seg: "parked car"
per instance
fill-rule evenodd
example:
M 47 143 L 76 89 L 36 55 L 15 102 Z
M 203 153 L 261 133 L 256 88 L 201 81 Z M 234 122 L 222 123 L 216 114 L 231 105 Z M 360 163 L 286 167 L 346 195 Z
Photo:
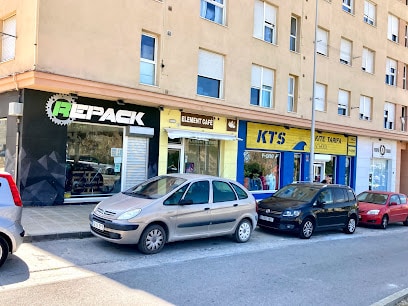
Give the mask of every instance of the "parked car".
M 23 241 L 23 239 L 25 232 L 21 224 L 22 208 L 23 207 L 19 192 L 11 175 L 5 172 L 0 172 L 0 267 L 4 264 L 9 254 L 16 252 Z
M 324 230 L 341 228 L 345 233 L 350 234 L 354 233 L 358 220 L 358 209 L 356 197 L 354 192 L 350 187 L 342 185 L 303 182 L 301 183 L 293 183 L 285 186 L 280 189 L 272 196 L 262 200 L 258 203 L 257 210 L 259 218 L 258 225 L 261 228 L 268 228 L 283 231 L 287 231 L 299 234 L 300 238 L 309 239 L 315 230 Z
M 389 223 L 403 222 L 404 226 L 408 226 L 408 211 L 407 196 L 404 194 L 392 192 L 378 191 L 373 191 L 371 190 L 360 193 L 357 197 L 359 208 L 359 222 L 363 225 L 373 225 L 378 226 L 383 229 L 386 229 Z
M 175 173 L 155 177 L 147 180 L 138 185 L 104 200 L 98 204 L 90 214 L 90 224 L 91 232 L 96 236 L 111 242 L 121 244 L 137 244 L 140 251 L 146 254 L 151 254 L 159 252 L 167 242 L 232 234 L 236 241 L 242 243 L 248 241 L 257 224 L 256 199 L 242 185 L 235 181 L 218 177 L 205 175 Z

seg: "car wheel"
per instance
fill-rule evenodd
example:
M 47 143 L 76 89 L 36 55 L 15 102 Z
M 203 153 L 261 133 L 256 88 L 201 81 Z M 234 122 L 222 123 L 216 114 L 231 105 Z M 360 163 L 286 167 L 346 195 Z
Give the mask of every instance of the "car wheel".
M 166 233 L 162 226 L 155 224 L 147 227 L 144 231 L 141 236 L 138 244 L 138 248 L 142 253 L 147 254 L 154 254 L 160 252 L 164 246 L 166 241 Z
M 344 227 L 344 232 L 347 234 L 353 234 L 355 232 L 357 223 L 355 218 L 354 217 L 350 217 L 347 222 L 345 229 Z
M 408 226 L 408 215 L 407 218 L 403 223 L 404 226 Z
M 3 237 L 0 237 L 0 268 L 3 265 L 7 258 L 9 253 L 9 247 L 6 241 Z
M 234 237 L 236 241 L 240 243 L 244 243 L 248 241 L 250 238 L 252 231 L 252 227 L 251 222 L 247 219 L 243 219 L 238 225 L 235 232 Z
M 380 227 L 385 230 L 387 228 L 388 224 L 388 218 L 387 216 L 383 216 L 383 218 L 382 218 Z
M 302 222 L 300 229 L 300 238 L 304 239 L 308 239 L 312 236 L 314 229 L 314 224 L 312 220 L 308 218 Z

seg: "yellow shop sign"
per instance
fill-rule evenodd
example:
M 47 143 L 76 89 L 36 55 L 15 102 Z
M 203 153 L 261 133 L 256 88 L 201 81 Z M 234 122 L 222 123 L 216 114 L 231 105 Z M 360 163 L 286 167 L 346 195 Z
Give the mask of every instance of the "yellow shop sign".
M 310 131 L 302 129 L 271 125 L 254 123 L 247 123 L 247 148 L 253 149 L 272 150 L 286 151 L 305 152 L 310 152 Z M 325 154 L 346 155 L 355 155 L 356 137 L 352 136 L 347 136 L 340 134 L 321 132 L 315 132 L 315 153 Z

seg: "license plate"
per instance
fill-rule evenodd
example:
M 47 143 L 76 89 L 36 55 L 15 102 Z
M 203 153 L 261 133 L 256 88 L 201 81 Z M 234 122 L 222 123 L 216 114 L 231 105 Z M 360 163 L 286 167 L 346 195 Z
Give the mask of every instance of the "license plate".
M 104 231 L 104 224 L 100 223 L 96 221 L 92 221 L 92 226 L 97 229 L 103 231 Z
M 272 217 L 262 215 L 261 214 L 259 218 L 266 221 L 273 222 L 274 220 L 274 218 Z

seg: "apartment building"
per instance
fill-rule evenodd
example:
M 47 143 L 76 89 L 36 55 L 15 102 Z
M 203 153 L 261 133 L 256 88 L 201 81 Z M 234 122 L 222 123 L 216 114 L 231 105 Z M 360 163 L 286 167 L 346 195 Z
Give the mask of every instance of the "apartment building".
M 408 140 L 407 124 L 408 6 L 405 0 L 277 0 L 271 1 L 249 0 L 162 0 L 83 1 L 75 0 L 0 0 L 0 168 L 13 173 L 17 179 L 25 205 L 51 205 L 98 200 L 131 186 L 149 177 L 170 172 L 191 172 L 211 174 L 236 179 L 253 190 L 257 197 L 264 197 L 285 184 L 300 180 L 321 180 L 327 174 L 332 176 L 334 182 L 350 185 L 358 192 L 368 189 L 393 190 L 408 192 L 406 144 Z M 264 176 L 262 186 L 255 186 L 252 179 Z

